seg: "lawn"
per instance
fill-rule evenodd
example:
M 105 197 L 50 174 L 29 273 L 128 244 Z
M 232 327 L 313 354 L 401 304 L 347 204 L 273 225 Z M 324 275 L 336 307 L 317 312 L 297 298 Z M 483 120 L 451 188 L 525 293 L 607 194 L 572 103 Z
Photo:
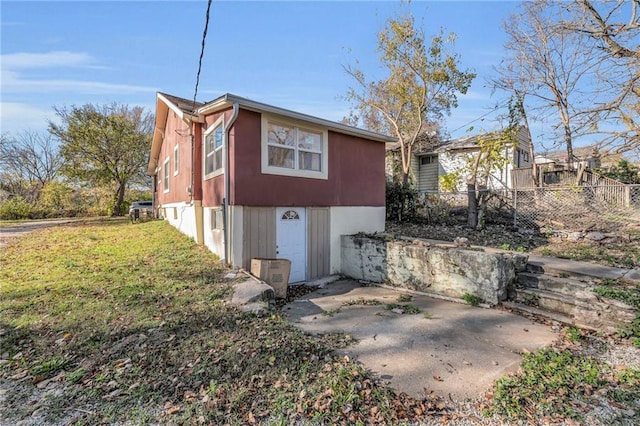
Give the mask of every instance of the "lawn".
M 8 424 L 27 419 L 26 424 L 181 424 L 290 424 L 298 422 L 314 424 L 395 424 L 429 418 L 447 419 L 444 404 L 432 395 L 418 400 L 396 393 L 378 383 L 357 363 L 334 352 L 352 341 L 344 335 L 310 337 L 290 325 L 277 313 L 260 317 L 240 312 L 224 303 L 234 282 L 224 278 L 226 271 L 214 255 L 160 220 L 133 225 L 124 220 L 97 219 L 41 230 L 9 243 L 0 254 L 0 418 Z

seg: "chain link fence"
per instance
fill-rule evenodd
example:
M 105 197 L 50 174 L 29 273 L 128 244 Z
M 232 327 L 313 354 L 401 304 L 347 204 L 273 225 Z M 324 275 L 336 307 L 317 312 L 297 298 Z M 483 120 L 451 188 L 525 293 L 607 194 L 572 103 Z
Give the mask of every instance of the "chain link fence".
M 421 191 L 422 210 L 422 214 L 425 220 L 431 224 L 454 225 L 464 225 L 467 223 L 468 201 L 468 192 L 455 192 Z M 487 223 L 502 224 L 508 225 L 513 223 L 513 210 L 512 193 L 508 190 L 501 191 L 489 190 L 482 190 L 475 193 L 477 199 L 481 196 L 486 199 L 486 214 L 485 219 Z
M 574 185 L 512 190 L 489 190 L 475 193 L 486 197 L 487 201 L 485 223 L 509 224 L 522 229 L 562 228 L 568 230 L 579 230 L 593 228 L 601 230 L 615 230 L 632 222 L 640 223 L 640 185 L 597 185 L 581 186 Z M 465 224 L 467 218 L 468 196 L 466 192 L 447 193 L 435 192 L 421 192 L 424 218 L 431 224 Z
M 614 230 L 631 222 L 640 222 L 640 185 L 601 185 L 599 186 L 575 186 L 522 189 L 514 190 L 512 196 L 514 219 L 514 225 L 526 228 L 558 227 L 575 230 L 591 228 L 596 228 L 602 230 Z

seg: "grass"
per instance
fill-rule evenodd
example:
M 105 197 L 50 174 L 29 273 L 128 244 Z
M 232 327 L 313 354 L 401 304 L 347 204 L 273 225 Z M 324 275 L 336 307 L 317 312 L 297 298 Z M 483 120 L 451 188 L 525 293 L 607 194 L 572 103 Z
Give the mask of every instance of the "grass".
M 602 297 L 618 300 L 636 308 L 635 319 L 618 331 L 619 336 L 623 338 L 629 338 L 634 346 L 640 347 L 640 285 L 636 283 L 622 280 L 608 279 L 604 279 L 597 288 L 592 289 L 594 293 Z
M 565 327 L 564 332 L 566 337 L 569 342 L 578 342 L 583 339 L 582 338 L 582 333 L 580 329 L 576 327 Z
M 484 301 L 480 297 L 467 293 L 465 293 L 462 297 L 463 300 L 468 304 L 472 306 L 477 306 Z
M 564 246 L 558 247 L 552 246 L 542 247 L 537 250 L 542 255 L 581 261 L 586 261 L 610 266 L 626 268 L 636 268 L 640 267 L 640 247 L 633 244 L 628 244 L 624 243 L 613 243 L 606 246 L 596 246 L 584 243 L 576 243 L 569 246 Z
M 420 313 L 420 308 L 414 305 L 410 304 L 402 304 L 390 303 L 385 305 L 385 310 L 390 310 L 399 309 L 403 311 L 403 313 L 410 314 L 416 314 Z
M 400 294 L 397 298 L 397 302 L 401 303 L 410 302 L 413 300 L 413 296 L 412 295 L 403 293 L 404 294 Z
M 510 419 L 528 420 L 535 423 L 544 417 L 546 423 L 554 424 L 563 419 L 574 419 L 573 424 L 578 424 L 587 412 L 586 405 L 605 395 L 608 403 L 627 410 L 638 410 L 638 396 L 640 396 L 640 370 L 628 369 L 617 371 L 595 359 L 575 354 L 568 350 L 558 350 L 547 348 L 525 355 L 521 370 L 517 374 L 497 380 L 494 390 L 491 407 L 485 414 L 499 414 Z
M 396 393 L 373 380 L 361 365 L 335 352 L 353 341 L 345 335 L 308 336 L 288 323 L 278 312 L 260 317 L 241 312 L 225 304 L 233 283 L 223 278 L 225 271 L 214 255 L 160 220 L 131 225 L 125 220 L 92 220 L 38 231 L 11 242 L 0 255 L 0 357 L 0 380 L 10 389 L 0 409 L 0 416 L 9 423 L 29 418 L 36 409 L 42 413 L 38 421 L 46 424 L 73 420 L 78 425 L 107 424 L 185 424 L 193 422 L 208 424 L 292 424 L 302 422 L 317 424 L 395 424 L 423 419 L 431 413 L 442 411 L 433 399 L 413 399 Z M 56 393 L 38 391 L 36 378 L 63 377 L 50 383 Z

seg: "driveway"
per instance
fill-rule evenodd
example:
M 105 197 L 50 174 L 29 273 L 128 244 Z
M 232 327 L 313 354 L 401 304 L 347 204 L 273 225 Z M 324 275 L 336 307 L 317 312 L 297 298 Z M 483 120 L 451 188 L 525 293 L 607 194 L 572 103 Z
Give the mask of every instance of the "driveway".
M 69 223 L 73 221 L 73 219 L 58 219 L 60 220 L 32 221 L 20 222 L 7 226 L 0 227 L 0 248 L 6 245 L 6 244 L 9 239 L 19 237 L 39 229 L 56 226 Z
M 313 334 L 344 332 L 357 339 L 358 343 L 344 350 L 345 354 L 355 358 L 395 389 L 416 397 L 423 396 L 425 388 L 457 401 L 483 396 L 497 378 L 517 369 L 522 360 L 521 354 L 547 346 L 557 339 L 557 333 L 549 326 L 537 323 L 518 315 L 496 309 L 487 309 L 420 295 L 413 294 L 411 302 L 397 302 L 402 292 L 384 287 L 366 286 L 352 280 L 342 280 L 331 284 L 285 306 L 283 311 L 291 322 L 302 329 Z M 385 309 L 385 304 L 412 304 L 421 310 L 417 315 Z M 373 301 L 382 302 L 375 306 Z

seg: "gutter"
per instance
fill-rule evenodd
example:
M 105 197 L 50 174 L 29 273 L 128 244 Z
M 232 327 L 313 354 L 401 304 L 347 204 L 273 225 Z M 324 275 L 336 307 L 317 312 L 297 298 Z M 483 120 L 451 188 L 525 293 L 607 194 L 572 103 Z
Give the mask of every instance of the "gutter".
M 318 126 L 325 127 L 330 130 L 349 135 L 386 143 L 391 142 L 397 142 L 397 138 L 385 135 L 367 130 L 305 114 L 255 101 L 227 93 L 199 108 L 198 113 L 205 114 L 228 108 L 230 104 L 237 105 L 241 105 L 244 109 L 256 112 L 276 115 L 297 121 L 314 124 Z
M 223 242 L 224 246 L 225 262 L 230 265 L 231 261 L 229 227 L 229 213 L 228 204 L 230 188 L 229 169 L 229 158 L 230 154 L 229 139 L 230 131 L 236 120 L 239 113 L 239 102 L 233 102 L 233 112 L 228 123 L 224 123 L 225 143 L 226 143 L 224 161 L 224 187 L 223 210 Z

